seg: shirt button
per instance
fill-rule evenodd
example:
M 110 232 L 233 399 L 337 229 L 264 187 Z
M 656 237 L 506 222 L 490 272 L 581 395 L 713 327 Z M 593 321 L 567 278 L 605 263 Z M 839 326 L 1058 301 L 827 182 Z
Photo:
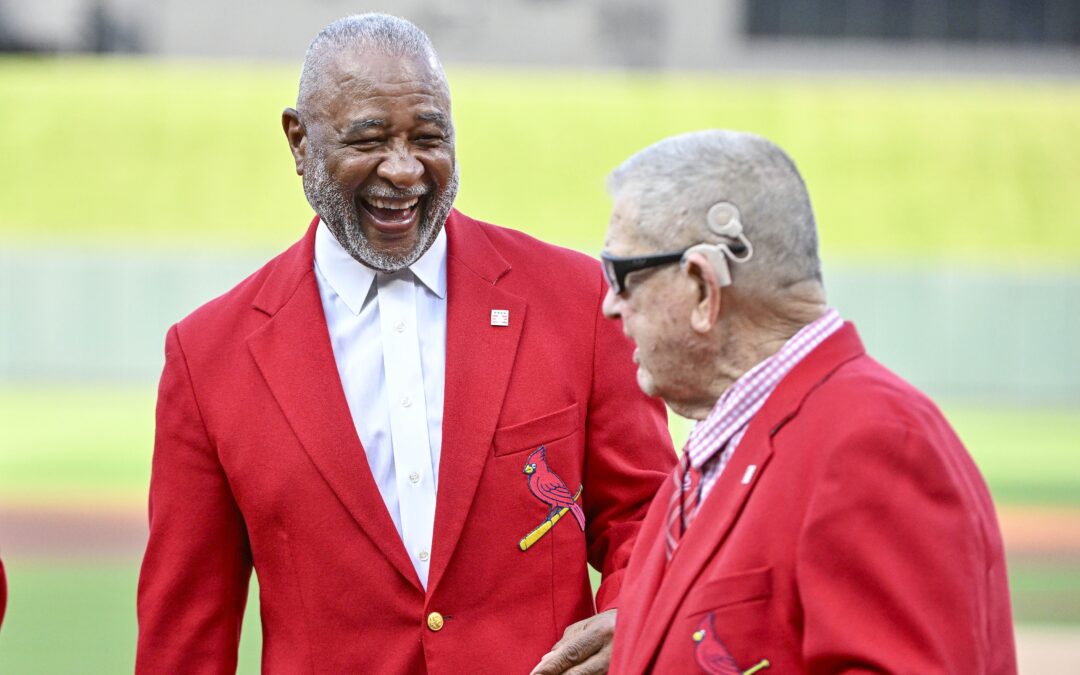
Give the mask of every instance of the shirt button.
M 406 325 L 404 321 L 400 321 L 395 324 L 394 328 L 396 332 L 401 333 L 405 331 Z
M 411 406 L 412 402 L 411 398 L 407 396 L 403 396 L 401 400 L 401 405 L 406 408 Z
M 420 552 L 419 551 L 418 557 L 420 561 L 424 562 L 428 561 L 429 557 L 429 552 L 425 550 Z
M 416 472 L 411 472 L 408 476 L 409 481 L 414 485 L 419 483 L 420 479 L 420 475 Z
M 436 632 L 440 631 L 444 625 L 444 620 L 442 615 L 437 612 L 431 612 L 427 618 L 427 626 L 431 631 Z

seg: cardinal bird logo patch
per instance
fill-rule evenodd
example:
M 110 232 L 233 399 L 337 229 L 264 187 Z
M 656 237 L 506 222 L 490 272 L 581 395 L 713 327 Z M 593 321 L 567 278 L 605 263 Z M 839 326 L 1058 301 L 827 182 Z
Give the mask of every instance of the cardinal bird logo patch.
M 710 613 L 703 620 L 696 631 L 692 635 L 695 661 L 704 673 L 711 675 L 752 675 L 769 667 L 771 663 L 767 660 L 763 660 L 749 669 L 744 671 L 739 668 L 734 659 L 716 633 L 714 625 L 714 614 Z
M 585 519 L 583 511 L 577 503 L 582 491 L 582 485 L 578 487 L 576 493 L 572 494 L 562 479 L 549 468 L 546 459 L 546 448 L 542 445 L 528 456 L 522 472 L 526 477 L 529 490 L 539 500 L 549 507 L 548 513 L 542 522 L 519 541 L 520 551 L 526 551 L 548 532 L 567 512 L 571 513 L 582 531 L 585 529 Z

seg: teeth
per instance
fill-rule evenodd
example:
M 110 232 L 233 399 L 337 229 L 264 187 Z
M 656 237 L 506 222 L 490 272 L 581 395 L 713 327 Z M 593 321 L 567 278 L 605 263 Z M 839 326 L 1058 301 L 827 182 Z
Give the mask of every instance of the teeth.
M 418 198 L 414 198 L 407 202 L 399 202 L 387 201 L 375 198 L 369 198 L 368 200 L 374 207 L 385 209 L 400 210 L 404 210 L 414 207 L 418 202 Z

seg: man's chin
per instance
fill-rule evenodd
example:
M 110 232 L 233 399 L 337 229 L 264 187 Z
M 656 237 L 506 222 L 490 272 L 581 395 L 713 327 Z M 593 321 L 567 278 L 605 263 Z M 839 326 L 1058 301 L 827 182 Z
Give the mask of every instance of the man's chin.
M 385 259 L 399 262 L 408 261 L 421 244 L 421 238 L 415 229 L 396 236 L 386 236 L 381 232 L 365 236 L 368 248 L 376 255 Z
M 390 273 L 403 269 L 416 262 L 430 247 L 437 233 L 429 234 L 420 221 L 417 225 L 406 231 L 399 233 L 387 233 L 362 221 L 358 239 L 347 248 L 352 256 L 361 263 L 378 271 Z
M 657 392 L 656 384 L 650 373 L 642 366 L 639 365 L 636 374 L 637 381 L 640 388 L 646 395 L 654 397 L 658 395 Z

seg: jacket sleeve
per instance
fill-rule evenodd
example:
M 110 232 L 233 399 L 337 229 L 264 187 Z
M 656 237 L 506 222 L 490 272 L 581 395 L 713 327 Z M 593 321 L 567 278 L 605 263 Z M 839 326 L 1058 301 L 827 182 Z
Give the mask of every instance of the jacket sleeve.
M 245 526 L 201 415 L 177 328 L 173 326 L 166 339 L 166 361 L 159 388 L 149 504 L 149 539 L 142 565 L 138 589 L 138 625 L 136 673 L 235 673 L 238 644 L 252 564 Z
M 1015 656 L 1011 632 L 995 641 L 993 618 L 1007 602 L 1003 556 L 995 518 L 979 497 L 982 481 L 961 447 L 937 448 L 919 428 L 890 423 L 851 432 L 835 448 L 818 448 L 824 468 L 798 541 L 796 575 L 805 628 L 803 647 L 809 674 L 909 672 L 930 673 L 1015 673 Z
M 585 502 L 587 521 L 588 558 L 591 565 L 603 574 L 596 598 L 597 610 L 603 611 L 617 606 L 617 597 L 633 545 L 654 495 L 675 464 L 676 459 L 667 423 L 666 411 L 660 400 L 646 396 L 637 384 L 636 369 L 632 359 L 633 345 L 622 332 L 620 322 L 604 318 L 599 308 L 608 285 L 598 270 L 599 298 L 597 304 L 593 359 L 593 382 L 586 419 Z

